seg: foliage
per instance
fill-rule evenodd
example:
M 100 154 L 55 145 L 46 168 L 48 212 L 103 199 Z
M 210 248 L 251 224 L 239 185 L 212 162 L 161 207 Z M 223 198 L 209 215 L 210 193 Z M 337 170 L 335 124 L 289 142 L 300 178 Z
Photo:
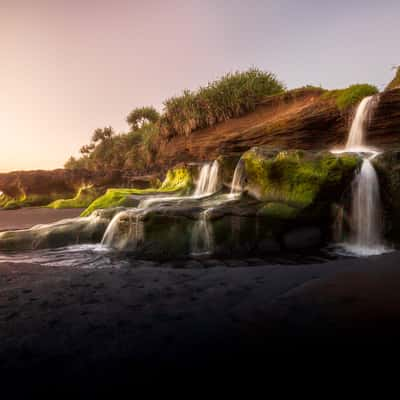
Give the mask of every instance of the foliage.
M 71 199 L 60 199 L 56 200 L 48 205 L 47 207 L 55 209 L 81 208 L 85 208 L 89 206 L 99 195 L 99 191 L 91 186 L 89 187 L 80 187 L 75 197 Z
M 210 126 L 242 115 L 253 110 L 265 97 L 283 92 L 285 86 L 271 73 L 262 71 L 256 68 L 252 68 L 244 72 L 228 73 L 221 78 L 196 91 L 185 90 L 182 95 L 168 99 L 164 103 L 164 113 L 161 118 L 161 132 L 163 136 L 188 135 L 195 130 Z
M 126 120 L 130 126 L 132 131 L 134 131 L 140 128 L 149 123 L 154 124 L 158 122 L 160 118 L 160 114 L 158 112 L 153 106 L 147 107 L 137 108 L 131 111 Z
M 334 98 L 337 106 L 340 110 L 344 110 L 359 103 L 363 98 L 379 93 L 378 88 L 372 85 L 366 84 L 357 84 L 347 87 L 349 88 L 344 89 L 329 91 L 324 94 L 324 98 Z

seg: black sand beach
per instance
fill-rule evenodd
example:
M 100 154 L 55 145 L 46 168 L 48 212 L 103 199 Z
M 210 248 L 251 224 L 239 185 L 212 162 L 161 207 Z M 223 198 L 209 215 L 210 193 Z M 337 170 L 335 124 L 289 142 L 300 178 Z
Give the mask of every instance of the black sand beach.
M 46 224 L 58 221 L 64 219 L 73 218 L 79 216 L 83 209 L 54 209 L 42 207 L 37 207 L 33 208 L 25 208 L 14 210 L 0 210 L 0 231 L 19 229 L 26 229 L 38 224 Z
M 299 354 L 330 353 L 340 344 L 345 349 L 367 345 L 370 352 L 373 345 L 394 342 L 400 331 L 400 253 L 394 252 L 385 255 L 361 259 L 345 259 L 310 265 L 280 265 L 260 265 L 258 260 L 210 260 L 206 263 L 193 263 L 177 269 L 173 262 L 162 265 L 146 261 L 133 261 L 128 265 L 101 268 L 51 267 L 29 263 L 0 263 L 0 365 L 3 382 L 24 382 L 23 389 L 38 388 L 45 377 L 47 386 L 73 383 L 92 393 L 109 386 L 131 383 L 134 375 L 137 384 L 162 376 L 217 371 L 221 374 L 243 368 L 248 370 L 266 362 Z

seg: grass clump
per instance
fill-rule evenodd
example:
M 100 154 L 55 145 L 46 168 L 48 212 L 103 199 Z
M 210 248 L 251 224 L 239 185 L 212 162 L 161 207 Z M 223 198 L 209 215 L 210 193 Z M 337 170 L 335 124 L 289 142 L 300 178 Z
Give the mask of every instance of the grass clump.
M 178 135 L 188 135 L 195 130 L 208 127 L 220 122 L 237 117 L 254 110 L 259 103 L 268 96 L 282 93 L 285 89 L 284 85 L 279 81 L 274 74 L 260 70 L 255 67 L 243 72 L 228 73 L 221 78 L 195 91 L 185 90 L 181 96 L 173 97 L 164 102 L 164 113 L 161 118 L 161 134 L 168 137 Z
M 58 199 L 51 203 L 46 207 L 56 209 L 81 208 L 85 208 L 89 206 L 99 195 L 99 191 L 91 186 L 89 187 L 81 187 L 78 191 L 75 197 L 70 199 Z
M 377 87 L 372 85 L 366 84 L 356 84 L 352 85 L 345 89 L 335 90 L 326 92 L 323 96 L 326 98 L 335 98 L 337 107 L 342 111 L 346 109 L 359 103 L 363 98 L 377 94 L 379 91 Z
M 108 189 L 106 193 L 93 201 L 81 215 L 83 217 L 88 216 L 94 211 L 98 209 L 113 208 L 123 206 L 129 206 L 131 205 L 129 197 L 133 195 L 149 195 L 159 193 L 173 193 L 181 195 L 188 194 L 192 188 L 193 184 L 192 176 L 189 170 L 183 167 L 178 167 L 168 171 L 165 180 L 159 188 L 139 189 L 134 188 L 130 189 L 117 188 L 115 189 Z

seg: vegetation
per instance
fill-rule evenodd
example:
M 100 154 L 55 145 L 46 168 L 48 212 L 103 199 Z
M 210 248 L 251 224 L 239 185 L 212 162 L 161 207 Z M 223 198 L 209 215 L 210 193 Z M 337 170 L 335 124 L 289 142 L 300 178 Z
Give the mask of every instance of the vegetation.
M 150 169 L 157 153 L 157 145 L 160 134 L 168 137 L 176 135 L 188 135 L 196 129 L 207 127 L 234 117 L 237 117 L 255 109 L 256 105 L 268 96 L 283 92 L 284 87 L 273 74 L 252 68 L 244 72 L 229 73 L 195 92 L 187 90 L 181 96 L 170 98 L 164 102 L 164 112 L 161 116 L 154 107 L 143 107 L 132 110 L 126 120 L 129 126 L 129 131 L 124 133 L 116 134 L 110 126 L 97 129 L 93 132 L 91 142 L 80 149 L 80 158 L 71 157 L 65 164 L 65 168 L 70 169 L 107 170 L 114 169 L 132 169 L 140 173 Z
M 363 98 L 379 93 L 378 88 L 372 85 L 366 84 L 357 84 L 349 86 L 348 88 L 338 90 L 328 91 L 323 95 L 327 98 L 335 98 L 337 106 L 340 110 L 344 110 L 359 103 Z
M 394 78 L 387 87 L 386 90 L 390 90 L 396 88 L 396 87 L 400 87 L 400 65 L 397 69 L 396 74 Z
M 164 113 L 161 118 L 161 134 L 168 137 L 179 135 L 188 135 L 197 129 L 205 128 L 226 120 L 237 117 L 254 110 L 257 105 L 268 96 L 284 92 L 284 85 L 271 73 L 262 71 L 256 68 L 252 68 L 244 72 L 228 73 L 221 78 L 196 91 L 185 90 L 181 96 L 173 97 L 164 102 Z
M 80 216 L 89 216 L 94 210 L 123 206 L 131 206 L 130 196 L 135 195 L 142 195 L 160 193 L 165 193 L 188 194 L 192 188 L 193 184 L 192 176 L 189 170 L 185 168 L 174 168 L 176 169 L 169 170 L 165 179 L 161 186 L 158 188 L 142 189 L 108 189 L 106 193 L 91 203 L 88 207 Z
M 48 205 L 47 207 L 55 209 L 78 208 L 85 208 L 89 206 L 99 195 L 99 191 L 91 186 L 89 187 L 81 187 L 78 191 L 75 197 L 71 199 L 62 199 L 56 200 Z

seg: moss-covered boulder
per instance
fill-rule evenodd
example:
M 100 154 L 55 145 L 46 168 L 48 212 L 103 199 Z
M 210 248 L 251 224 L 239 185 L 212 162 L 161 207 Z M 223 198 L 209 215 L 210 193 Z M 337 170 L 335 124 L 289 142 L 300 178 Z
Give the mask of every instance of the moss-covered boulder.
M 89 216 L 94 210 L 116 207 L 134 207 L 138 205 L 138 196 L 145 196 L 156 195 L 162 193 L 180 195 L 189 194 L 193 187 L 193 178 L 190 168 L 180 166 L 169 170 L 164 181 L 159 188 L 139 189 L 134 189 L 112 188 L 107 190 L 105 194 L 93 201 L 81 215 L 82 216 Z
M 339 202 L 343 193 L 349 186 L 357 169 L 361 164 L 361 159 L 358 155 L 346 153 L 342 154 L 333 154 L 329 152 L 315 152 L 294 150 L 288 151 L 280 151 L 260 147 L 251 149 L 242 156 L 245 166 L 245 172 L 246 188 L 249 194 L 261 201 L 265 202 L 264 207 L 259 211 L 261 215 L 272 218 L 283 219 L 292 219 L 301 216 L 318 217 L 328 211 L 330 204 Z

